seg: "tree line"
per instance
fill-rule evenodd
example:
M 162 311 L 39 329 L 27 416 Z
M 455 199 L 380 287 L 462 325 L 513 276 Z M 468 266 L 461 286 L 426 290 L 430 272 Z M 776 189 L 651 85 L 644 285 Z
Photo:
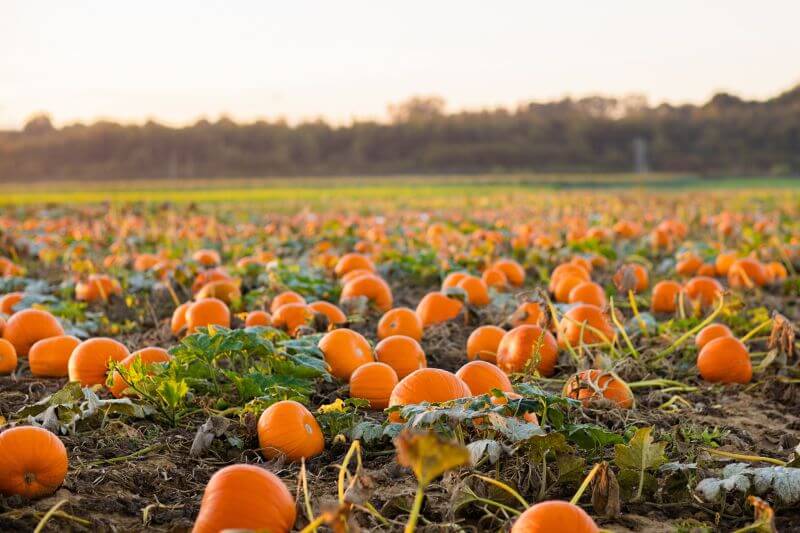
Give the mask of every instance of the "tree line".
M 792 175 L 800 173 L 800 86 L 763 101 L 748 101 L 727 93 L 719 93 L 702 105 L 648 105 L 643 98 L 620 98 L 592 97 L 522 105 L 517 108 L 446 113 L 442 98 L 417 97 L 390 108 L 389 122 L 357 121 L 347 126 L 334 126 L 319 120 L 291 126 L 283 121 L 259 121 L 240 125 L 226 118 L 213 122 L 201 120 L 188 127 L 172 128 L 151 121 L 141 125 L 123 125 L 107 121 L 55 128 L 46 114 L 32 117 L 21 130 L 0 131 L 0 180 L 13 181 L 37 179 L 89 179 L 343 175 L 372 175 L 414 173 L 477 173 L 523 171 L 546 172 L 629 172 L 634 166 L 634 145 L 638 144 L 650 170 L 715 175 Z

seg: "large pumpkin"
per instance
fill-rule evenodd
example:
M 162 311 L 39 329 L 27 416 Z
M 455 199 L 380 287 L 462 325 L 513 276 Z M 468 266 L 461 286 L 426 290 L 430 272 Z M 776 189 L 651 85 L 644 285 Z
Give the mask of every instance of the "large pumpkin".
M 56 435 L 42 428 L 31 426 L 18 426 L 0 433 L 0 493 L 7 495 L 20 495 L 26 498 L 36 498 L 52 494 L 63 483 L 68 467 L 67 451 L 64 445 Z
M 129 351 L 124 345 L 113 339 L 100 337 L 86 340 L 75 348 L 70 356 L 68 363 L 68 372 L 69 380 L 80 382 L 82 386 L 90 386 L 100 384 L 105 384 L 109 363 L 112 360 L 120 362 L 130 355 Z
M 66 335 L 54 336 L 36 342 L 31 348 L 28 355 L 30 369 L 32 374 L 38 377 L 64 377 L 68 375 L 68 364 L 71 354 L 81 342 L 77 337 Z
M 544 376 L 549 376 L 553 374 L 557 358 L 558 347 L 551 333 L 536 325 L 525 324 L 517 327 L 506 333 L 501 340 L 497 350 L 496 358 L 498 367 L 509 374 L 523 371 L 533 357 L 538 357 L 538 363 L 535 369 Z
M 413 372 L 401 380 L 395 387 L 390 397 L 389 406 L 417 404 L 422 402 L 439 403 L 472 396 L 472 394 L 466 383 L 452 373 L 445 370 L 434 368 L 423 368 Z M 396 414 L 391 417 L 395 420 L 400 420 Z
M 318 347 L 323 353 L 325 362 L 329 365 L 331 374 L 344 381 L 348 381 L 353 372 L 362 365 L 374 361 L 372 350 L 367 340 L 358 332 L 348 329 L 337 329 L 328 333 L 319 340 Z
M 9 318 L 3 332 L 3 337 L 13 344 L 19 356 L 27 356 L 31 346 L 39 340 L 64 334 L 63 328 L 54 316 L 48 312 L 36 309 L 26 309 L 16 313 Z
M 255 465 L 235 464 L 218 470 L 211 478 L 205 488 L 198 515 L 193 528 L 193 533 L 217 533 L 224 530 L 251 530 L 268 531 L 272 533 L 288 533 L 296 521 L 296 508 L 294 499 L 284 483 L 272 473 Z

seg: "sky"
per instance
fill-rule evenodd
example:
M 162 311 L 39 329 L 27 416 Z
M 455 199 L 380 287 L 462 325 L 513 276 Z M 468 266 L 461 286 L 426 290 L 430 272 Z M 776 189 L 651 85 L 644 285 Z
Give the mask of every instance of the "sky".
M 357 118 L 385 119 L 387 106 L 415 95 L 437 95 L 446 99 L 448 111 L 504 106 L 571 96 L 644 94 L 652 102 L 702 102 L 721 89 L 749 98 L 767 98 L 800 83 L 800 0 L 708 0 L 696 1 L 584 0 L 539 1 L 407 0 L 398 3 L 378 0 L 272 0 L 250 1 L 165 0 L 128 2 L 101 0 L 0 0 L 0 128 L 19 128 L 33 113 L 48 112 L 57 125 L 106 119 L 137 123 L 150 119 L 173 125 L 190 124 L 201 118 L 214 120 L 224 115 L 239 121 L 285 118 L 292 123 L 319 117 L 343 125 Z

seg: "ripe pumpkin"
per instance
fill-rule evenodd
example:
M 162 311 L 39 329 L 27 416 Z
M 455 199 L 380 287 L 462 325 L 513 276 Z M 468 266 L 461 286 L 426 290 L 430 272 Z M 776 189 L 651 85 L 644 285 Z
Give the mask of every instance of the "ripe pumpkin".
M 751 258 L 744 258 L 736 261 L 731 265 L 727 273 L 728 282 L 731 287 L 740 288 L 751 288 L 755 286 L 760 287 L 766 285 L 769 281 L 769 275 L 767 270 L 761 262 Z
M 284 455 L 291 461 L 298 461 L 302 458 L 311 458 L 321 453 L 324 448 L 324 438 L 320 427 L 313 415 L 306 407 L 296 401 L 284 400 L 276 403 L 265 409 L 258 420 L 257 429 L 260 448 L 265 457 L 269 459 Z
M 391 290 L 388 284 L 380 277 L 374 274 L 365 274 L 349 280 L 343 287 L 340 297 L 340 303 L 359 297 L 364 297 L 375 305 L 376 308 L 382 312 L 386 312 L 391 309 L 393 302 L 393 298 Z
M 388 407 L 391 394 L 399 379 L 397 374 L 393 368 L 383 362 L 371 362 L 358 367 L 352 374 L 350 378 L 350 397 L 369 401 L 370 408 L 379 410 Z
M 442 283 L 441 288 L 442 291 L 449 288 L 455 287 L 465 278 L 470 275 L 466 272 L 462 271 L 457 271 L 453 272 L 450 272 L 445 278 Z
M 81 342 L 77 337 L 66 335 L 63 335 L 40 340 L 33 345 L 30 350 L 28 356 L 31 373 L 35 376 L 40 377 L 64 377 L 68 375 L 68 362 L 72 353 Z
M 701 307 L 706 308 L 711 307 L 720 297 L 724 290 L 721 284 L 715 278 L 701 276 L 697 276 L 688 281 L 684 288 L 687 297 L 694 302 L 698 302 Z
M 688 277 L 694 276 L 703 264 L 702 259 L 697 255 L 693 253 L 687 253 L 682 256 L 675 266 L 677 274 L 681 276 Z
M 413 310 L 405 307 L 395 308 L 383 314 L 378 323 L 377 330 L 377 335 L 380 340 L 393 335 L 404 335 L 412 338 L 419 342 L 422 339 L 423 331 L 422 325 L 418 316 Z
M 348 272 L 339 278 L 339 283 L 343 286 L 349 281 L 363 275 L 370 274 L 374 274 L 374 272 L 370 270 L 362 269 L 356 269 Z
M 651 310 L 655 313 L 672 313 L 676 311 L 677 307 L 678 298 L 682 288 L 681 284 L 672 280 L 664 280 L 657 283 L 653 288 L 651 298 Z
M 133 353 L 124 359 L 120 363 L 123 367 L 128 368 L 133 364 L 135 360 L 140 359 L 144 365 L 150 365 L 169 362 L 171 357 L 165 349 L 158 347 L 147 347 Z M 110 392 L 117 398 L 121 397 L 128 385 L 119 372 L 115 371 L 112 377 L 112 384 L 109 388 Z
M 537 302 L 524 302 L 518 306 L 509 318 L 509 322 L 513 327 L 517 327 L 521 325 L 539 325 L 545 318 L 541 305 Z
M 467 298 L 467 302 L 471 305 L 481 307 L 489 304 L 490 300 L 487 286 L 481 279 L 474 276 L 465 276 L 458 284 L 457 286 L 466 292 Z
M 721 337 L 734 337 L 733 333 L 726 325 L 718 323 L 710 324 L 702 329 L 695 337 L 695 344 L 698 348 L 702 348 L 711 341 Z
M 9 374 L 16 369 L 18 361 L 16 350 L 10 342 L 4 339 L 0 339 L 0 375 Z
M 199 511 L 192 530 L 193 533 L 217 533 L 224 530 L 239 530 L 268 531 L 272 533 L 289 533 L 296 522 L 296 507 L 294 498 L 284 483 L 275 475 L 263 468 L 248 464 L 235 464 L 223 468 L 214 473 L 205 488 Z
M 496 363 L 496 356 L 499 345 L 506 331 L 499 327 L 490 325 L 481 326 L 472 331 L 467 340 L 466 348 L 467 352 L 467 359 L 470 361 L 478 359 L 492 363 Z
M 516 261 L 509 259 L 499 259 L 492 264 L 492 267 L 501 270 L 506 276 L 509 282 L 510 283 L 515 286 L 520 286 L 524 283 L 526 275 L 524 268 Z
M 239 280 L 223 280 L 213 281 L 206 284 L 195 294 L 195 300 L 201 300 L 211 298 L 216 298 L 228 304 L 230 304 L 241 299 L 242 295 L 239 286 Z
M 222 301 L 215 298 L 207 298 L 191 304 L 186 311 L 186 324 L 189 334 L 195 333 L 198 328 L 205 327 L 212 325 L 229 328 L 231 324 L 231 317 L 229 307 Z
M 387 364 L 394 369 L 400 379 L 404 378 L 411 373 L 421 368 L 427 367 L 427 362 L 425 354 L 422 348 L 418 342 L 410 337 L 399 335 L 394 335 L 381 340 L 375 347 L 375 357 L 377 361 Z
M 771 283 L 780 282 L 786 280 L 788 276 L 788 272 L 786 268 L 782 263 L 778 262 L 771 262 L 766 265 L 765 266 L 768 272 L 769 277 L 772 279 Z
M 595 305 L 601 309 L 607 307 L 607 300 L 605 292 L 602 286 L 594 282 L 588 281 L 583 281 L 571 289 L 568 295 L 567 302 L 571 304 L 580 303 L 585 303 Z
M 192 293 L 195 294 L 199 291 L 207 284 L 215 281 L 230 280 L 232 279 L 228 273 L 224 269 L 218 268 L 203 271 L 198 273 L 192 285 Z
M 582 343 L 591 344 L 605 342 L 614 342 L 616 333 L 605 313 L 598 307 L 587 304 L 579 304 L 567 311 L 559 322 L 558 329 L 558 338 L 559 346 L 578 346 Z
M 563 388 L 562 395 L 582 402 L 584 406 L 589 406 L 592 400 L 598 398 L 603 398 L 614 402 L 619 408 L 628 409 L 634 406 L 634 396 L 627 383 L 614 373 L 595 369 L 581 371 L 568 379 Z
M 422 402 L 439 403 L 468 397 L 472 395 L 470 390 L 466 383 L 455 375 L 445 370 L 436 368 L 423 368 L 413 372 L 400 380 L 393 390 L 390 397 L 389 406 L 417 404 Z M 394 412 L 391 419 L 398 422 L 401 418 Z
M 511 529 L 511 533 L 553 533 L 557 532 L 582 533 L 596 533 L 600 531 L 593 519 L 580 507 L 565 501 L 550 500 L 538 503 L 532 506 L 519 516 Z
M 341 277 L 351 271 L 356 270 L 366 270 L 374 273 L 376 270 L 375 266 L 371 259 L 364 255 L 359 253 L 348 253 L 341 257 L 336 264 L 334 271 L 337 277 Z
M 490 267 L 483 272 L 481 276 L 482 281 L 489 287 L 491 287 L 501 291 L 507 289 L 509 282 L 507 276 L 501 269 L 494 267 Z
M 249 312 L 245 320 L 245 327 L 251 327 L 262 326 L 267 327 L 272 325 L 272 319 L 271 315 L 267 312 L 262 310 L 257 310 Z
M 270 305 L 270 312 L 274 314 L 281 306 L 291 303 L 295 303 L 306 304 L 306 300 L 299 294 L 293 291 L 284 291 L 273 298 Z
M 723 252 L 718 255 L 715 260 L 715 268 L 717 275 L 722 276 L 727 276 L 728 272 L 730 268 L 737 259 L 736 252 Z
M 64 481 L 68 467 L 67 451 L 61 440 L 47 429 L 31 426 L 16 426 L 0 433 L 0 494 L 9 495 L 18 495 L 30 499 L 51 495 Z
M 290 335 L 295 336 L 302 327 L 310 325 L 313 322 L 314 314 L 310 308 L 305 303 L 295 302 L 291 302 L 281 306 L 274 311 L 272 317 L 272 325 L 277 328 L 287 331 Z
M 92 302 L 106 301 L 112 296 L 117 296 L 122 294 L 122 288 L 118 281 L 106 275 L 95 274 L 90 276 L 86 282 L 80 282 L 75 285 L 75 299 L 79 301 Z
M 314 312 L 324 315 L 327 319 L 329 325 L 338 326 L 347 323 L 347 318 L 340 308 L 333 304 L 322 300 L 311 303 L 307 307 Z
M 572 276 L 577 277 L 585 281 L 591 281 L 589 272 L 579 264 L 573 263 L 564 263 L 554 268 L 550 275 L 550 281 L 548 285 L 548 289 L 551 293 L 555 292 L 557 285 L 562 278 L 568 276 Z
M 742 342 L 732 337 L 722 336 L 707 343 L 700 351 L 697 358 L 698 371 L 703 379 L 710 382 L 733 383 L 749 383 L 752 378 L 752 366 L 748 350 Z
M 613 278 L 616 285 L 619 286 L 625 281 L 624 278 L 627 272 L 631 272 L 634 278 L 635 282 L 634 286 L 630 289 L 635 293 L 641 293 L 645 291 L 649 288 L 649 275 L 645 267 L 637 263 L 629 263 L 622 266 L 615 274 Z
M 532 357 L 538 357 L 538 362 L 535 369 L 544 376 L 549 376 L 554 373 L 558 349 L 556 342 L 551 333 L 536 325 L 525 324 L 517 327 L 506 333 L 501 340 L 497 353 L 497 366 L 508 374 L 524 371 Z
M 206 249 L 202 249 L 197 251 L 192 255 L 192 259 L 204 267 L 213 267 L 217 266 L 221 263 L 221 259 L 220 255 L 216 250 Z
M 188 309 L 192 304 L 192 302 L 185 302 L 177 307 L 173 313 L 171 319 L 170 327 L 173 335 L 178 336 L 183 329 L 186 328 L 186 313 Z
M 144 253 L 143 254 L 139 254 L 135 257 L 133 265 L 133 269 L 138 272 L 144 272 L 152 268 L 162 261 L 161 257 L 154 254 Z
M 456 373 L 456 376 L 465 382 L 474 396 L 490 393 L 494 389 L 498 389 L 505 392 L 513 392 L 512 384 L 505 373 L 495 365 L 486 361 L 476 360 L 463 365 Z
M 12 292 L 0 297 L 0 314 L 13 315 L 15 310 L 12 308 L 24 298 L 24 293 L 20 292 Z
M 329 365 L 331 374 L 340 380 L 348 381 L 355 370 L 362 365 L 374 361 L 372 350 L 367 340 L 358 332 L 348 329 L 336 329 L 328 333 L 319 340 L 318 347 L 323 353 L 325 362 Z
M 449 297 L 441 292 L 435 291 L 427 293 L 418 304 L 415 311 L 423 327 L 426 328 L 432 325 L 449 321 L 457 317 L 463 308 L 463 304 L 460 300 Z
M 42 339 L 63 335 L 65 330 L 54 316 L 48 312 L 36 309 L 26 309 L 16 313 L 9 318 L 3 332 L 3 338 L 9 341 L 15 348 L 18 356 L 27 356 L 32 345 Z
M 111 338 L 99 337 L 86 340 L 77 346 L 73 351 L 68 361 L 68 372 L 69 380 L 80 382 L 82 386 L 91 386 L 105 383 L 108 364 L 111 360 L 121 362 L 130 355 L 128 349 L 121 343 Z

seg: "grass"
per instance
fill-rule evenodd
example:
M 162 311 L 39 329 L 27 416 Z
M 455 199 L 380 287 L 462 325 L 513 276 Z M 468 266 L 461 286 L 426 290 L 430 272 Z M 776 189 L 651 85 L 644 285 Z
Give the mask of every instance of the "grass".
M 542 190 L 567 190 L 712 189 L 800 188 L 800 180 L 789 178 L 728 178 L 704 179 L 696 177 L 655 174 L 644 176 L 617 174 L 586 175 L 532 174 L 499 174 L 470 176 L 440 176 L 296 178 L 154 180 L 79 183 L 69 182 L 39 182 L 31 184 L 7 184 L 0 205 L 72 204 L 108 202 L 117 203 L 142 202 L 185 202 L 255 204 L 280 211 L 289 211 L 304 207 L 319 209 L 340 208 L 354 201 L 373 207 L 387 201 L 396 207 L 425 207 L 433 208 L 464 203 L 486 204 L 509 201 L 536 201 Z

